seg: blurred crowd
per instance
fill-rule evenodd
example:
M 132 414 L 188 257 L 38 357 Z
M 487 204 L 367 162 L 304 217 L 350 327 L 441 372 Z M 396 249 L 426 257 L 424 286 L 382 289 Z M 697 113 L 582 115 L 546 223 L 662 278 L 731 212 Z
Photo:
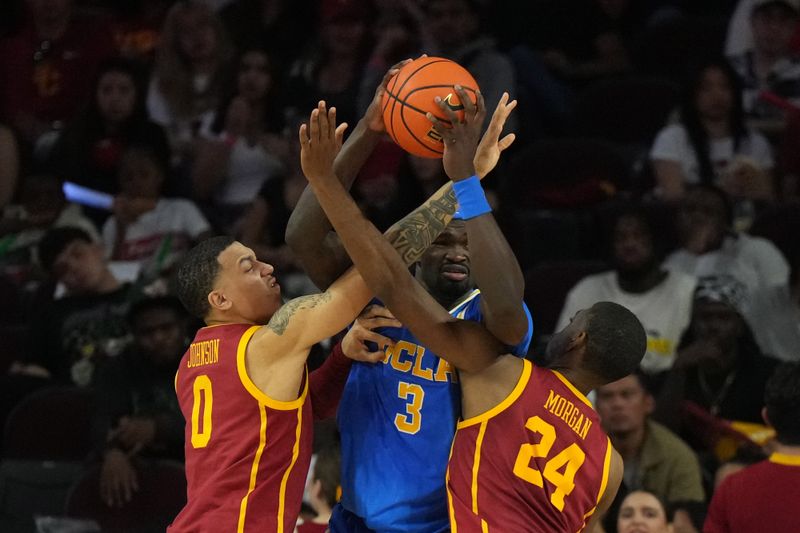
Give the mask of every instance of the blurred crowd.
M 20 506 L 3 497 L 0 523 L 28 524 L 34 514 L 62 515 L 68 486 L 73 510 L 81 508 L 74 484 L 85 478 L 100 505 L 124 508 L 145 480 L 145 465 L 182 461 L 183 424 L 172 384 L 178 362 L 197 326 L 171 294 L 170 277 L 183 252 L 209 235 L 232 234 L 274 267 L 287 298 L 317 291 L 285 245 L 286 223 L 306 184 L 299 163 L 298 125 L 320 98 L 337 107 L 338 118 L 354 128 L 386 70 L 400 60 L 425 53 L 454 59 L 472 73 L 492 110 L 505 90 L 520 102 L 507 127 L 518 139 L 485 184 L 496 215 L 526 274 L 526 299 L 536 327 L 530 358 L 537 359 L 551 334 L 566 325 L 577 311 L 603 299 L 623 304 L 638 316 L 648 333 L 648 350 L 639 373 L 596 391 L 594 399 L 605 428 L 626 462 L 623 488 L 604 526 L 609 533 L 645 508 L 658 510 L 676 531 L 702 531 L 708 504 L 724 477 L 770 455 L 775 433 L 761 414 L 772 373 L 800 376 L 788 363 L 800 361 L 800 14 L 799 0 L 314 0 L 10 0 L 0 3 L 0 288 L 5 304 L 0 311 L 0 423 L 4 424 L 0 493 L 18 490 L 14 479 L 59 479 L 44 494 L 32 492 Z M 353 194 L 371 221 L 384 230 L 447 181 L 440 160 L 412 157 L 387 139 L 375 150 L 353 185 Z M 307 527 L 335 503 L 338 465 L 332 431 L 319 431 L 319 462 L 309 478 Z M 65 464 L 57 477 L 43 471 L 41 460 Z M 29 430 L 47 426 L 68 428 L 65 434 Z M 311 364 L 319 364 L 328 346 L 321 346 Z

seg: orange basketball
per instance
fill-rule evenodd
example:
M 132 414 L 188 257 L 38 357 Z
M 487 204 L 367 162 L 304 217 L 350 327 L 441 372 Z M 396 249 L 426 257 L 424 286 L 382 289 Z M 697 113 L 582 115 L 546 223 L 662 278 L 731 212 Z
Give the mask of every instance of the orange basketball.
M 383 118 L 386 129 L 393 140 L 405 150 L 415 155 L 430 158 L 442 158 L 444 148 L 441 137 L 433 128 L 431 123 L 425 116 L 429 112 L 449 125 L 448 120 L 433 99 L 437 96 L 441 97 L 459 117 L 463 119 L 463 106 L 454 89 L 454 85 L 461 85 L 475 104 L 476 100 L 477 83 L 467 70 L 451 60 L 438 57 L 423 57 L 406 64 L 389 82 L 382 101 Z

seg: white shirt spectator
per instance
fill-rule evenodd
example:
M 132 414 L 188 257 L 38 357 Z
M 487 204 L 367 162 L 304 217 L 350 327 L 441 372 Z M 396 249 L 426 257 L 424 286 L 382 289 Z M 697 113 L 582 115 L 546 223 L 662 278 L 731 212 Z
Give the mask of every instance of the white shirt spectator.
M 183 199 L 160 199 L 154 209 L 142 215 L 126 228 L 125 236 L 115 259 L 123 261 L 138 261 L 143 264 L 163 253 L 162 264 L 168 264 L 178 254 L 189 249 L 191 242 L 195 240 L 202 234 L 210 230 L 210 225 L 193 202 Z M 117 231 L 116 217 L 112 216 L 104 224 L 102 232 L 103 241 L 108 255 L 111 256 L 114 250 Z
M 695 184 L 700 182 L 699 163 L 689 139 L 688 132 L 682 124 L 672 124 L 661 130 L 655 140 L 649 156 L 653 160 L 673 161 L 680 164 L 687 184 Z M 767 170 L 774 166 L 774 161 L 769 143 L 761 134 L 750 131 L 748 135 L 740 144 L 738 151 L 734 154 L 734 143 L 732 137 L 721 139 L 711 139 L 710 144 L 710 156 L 717 178 L 719 178 L 727 165 L 737 156 L 745 156 L 755 161 L 760 168 Z
M 761 289 L 753 294 L 745 312 L 745 317 L 750 325 L 758 343 L 763 353 L 784 361 L 796 362 L 800 361 L 800 306 L 792 300 L 791 290 L 789 286 L 783 285 Z
M 624 306 L 631 310 L 641 322 L 647 334 L 647 351 L 641 363 L 642 369 L 648 373 L 654 373 L 669 369 L 673 364 L 677 347 L 684 331 L 690 322 L 692 305 L 696 279 L 692 276 L 677 272 L 671 272 L 659 285 L 644 293 L 629 293 L 621 289 L 615 271 L 611 271 L 588 276 L 582 280 L 570 290 L 560 316 L 556 330 L 561 330 L 578 311 L 589 307 L 599 301 L 610 301 Z
M 750 236 L 746 234 L 739 233 L 725 238 L 721 248 L 698 256 L 680 248 L 667 258 L 665 265 L 668 269 L 700 277 L 718 275 L 730 275 L 744 284 L 750 296 L 757 291 L 769 287 L 788 285 L 789 276 L 789 265 L 781 253 L 773 243 L 763 238 Z
M 240 205 L 249 204 L 258 194 L 265 182 L 284 173 L 284 167 L 278 158 L 269 153 L 261 143 L 257 143 L 253 146 L 248 145 L 245 139 L 240 137 L 233 146 L 228 164 L 227 175 L 216 198 L 215 203 L 225 205 Z

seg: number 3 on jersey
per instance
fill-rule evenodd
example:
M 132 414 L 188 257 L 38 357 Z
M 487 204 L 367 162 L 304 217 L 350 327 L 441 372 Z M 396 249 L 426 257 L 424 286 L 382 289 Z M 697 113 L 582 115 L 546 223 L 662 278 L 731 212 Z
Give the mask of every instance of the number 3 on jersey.
M 420 430 L 422 417 L 421 410 L 424 398 L 424 391 L 420 385 L 404 382 L 398 382 L 398 397 L 409 401 L 406 405 L 405 413 L 397 413 L 394 422 L 398 430 L 404 433 L 415 434 Z
M 206 447 L 211 437 L 212 427 L 212 421 L 211 416 L 213 404 L 213 397 L 211 381 L 207 375 L 198 375 L 193 382 L 193 401 L 191 423 L 191 442 L 194 449 Z M 202 429 L 200 423 L 200 419 L 201 405 L 202 407 Z
M 518 453 L 513 470 L 514 474 L 524 480 L 538 487 L 543 487 L 543 479 L 554 485 L 556 489 L 550 496 L 551 504 L 561 512 L 564 508 L 564 498 L 574 490 L 574 477 L 585 461 L 585 453 L 576 443 L 572 444 L 547 461 L 543 471 L 531 467 L 530 463 L 532 458 L 547 457 L 556 439 L 555 427 L 537 416 L 529 418 L 525 426 L 529 431 L 541 435 L 540 441 L 536 444 L 523 444 Z

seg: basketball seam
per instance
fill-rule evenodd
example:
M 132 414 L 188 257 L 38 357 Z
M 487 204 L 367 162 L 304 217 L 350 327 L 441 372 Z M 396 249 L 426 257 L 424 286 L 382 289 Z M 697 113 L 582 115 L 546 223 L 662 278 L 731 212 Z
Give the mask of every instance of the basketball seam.
M 412 138 L 420 145 L 426 149 L 438 155 L 442 155 L 443 151 L 436 150 L 425 144 L 423 140 L 419 139 L 415 133 L 408 125 L 405 118 L 404 113 L 406 107 L 411 107 L 404 104 L 400 111 L 400 117 L 406 129 Z M 415 111 L 420 111 L 416 109 L 412 109 Z
M 449 60 L 443 59 L 438 59 L 429 62 L 419 67 L 407 76 L 400 88 L 397 90 L 397 94 L 399 94 L 411 78 L 420 71 L 430 65 L 442 62 L 446 62 Z M 394 121 L 394 113 L 396 105 L 399 100 L 397 96 L 391 94 L 387 87 L 387 93 L 394 99 L 390 113 L 390 128 L 391 130 L 390 135 L 397 143 L 397 138 L 395 134 Z M 403 101 L 404 107 L 405 105 L 405 101 Z

